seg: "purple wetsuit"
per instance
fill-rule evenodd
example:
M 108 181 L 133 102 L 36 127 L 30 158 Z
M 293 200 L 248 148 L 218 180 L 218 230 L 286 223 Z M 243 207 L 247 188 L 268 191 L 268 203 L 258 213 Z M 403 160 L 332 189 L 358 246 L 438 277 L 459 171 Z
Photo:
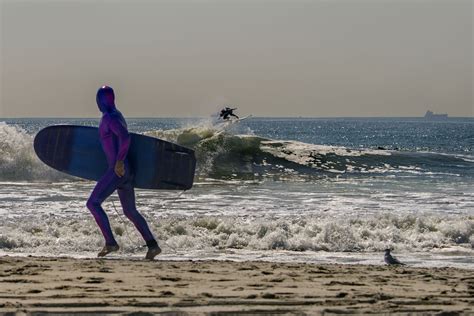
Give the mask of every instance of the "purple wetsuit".
M 113 89 L 104 85 L 98 91 L 96 100 L 100 110 L 103 114 L 99 127 L 99 137 L 108 162 L 108 170 L 97 183 L 87 202 L 87 206 L 93 215 L 102 232 L 107 246 L 113 246 L 117 244 L 112 232 L 108 218 L 101 205 L 116 189 L 124 212 L 124 213 L 134 224 L 146 242 L 148 247 L 155 247 L 157 244 L 144 218 L 136 209 L 134 189 L 132 185 L 132 176 L 127 159 L 126 159 L 131 140 L 124 117 L 115 107 Z M 125 169 L 125 175 L 121 178 L 114 172 L 115 165 L 118 160 L 124 161 Z

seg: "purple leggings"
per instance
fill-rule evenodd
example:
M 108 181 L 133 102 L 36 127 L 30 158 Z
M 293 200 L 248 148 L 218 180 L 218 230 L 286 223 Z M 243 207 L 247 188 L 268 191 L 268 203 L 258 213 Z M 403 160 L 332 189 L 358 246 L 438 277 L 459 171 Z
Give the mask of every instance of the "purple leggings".
M 101 205 L 116 189 L 124 212 L 127 217 L 133 223 L 147 243 L 154 241 L 154 237 L 149 228 L 146 221 L 141 214 L 137 211 L 135 203 L 135 196 L 134 189 L 131 184 L 131 177 L 128 170 L 128 165 L 125 166 L 126 174 L 121 178 L 116 175 L 113 168 L 109 168 L 102 178 L 98 181 L 87 202 L 87 206 L 93 215 L 104 236 L 107 245 L 118 245 L 113 235 L 108 218 Z

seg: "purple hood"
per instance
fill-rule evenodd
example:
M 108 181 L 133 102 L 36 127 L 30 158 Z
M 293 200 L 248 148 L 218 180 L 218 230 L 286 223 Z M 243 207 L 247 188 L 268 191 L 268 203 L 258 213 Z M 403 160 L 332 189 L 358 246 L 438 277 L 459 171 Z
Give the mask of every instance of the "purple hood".
M 114 92 L 112 88 L 108 86 L 102 86 L 98 91 L 96 96 L 96 100 L 99 110 L 103 113 L 109 113 L 115 111 L 116 107 L 115 106 L 115 97 Z

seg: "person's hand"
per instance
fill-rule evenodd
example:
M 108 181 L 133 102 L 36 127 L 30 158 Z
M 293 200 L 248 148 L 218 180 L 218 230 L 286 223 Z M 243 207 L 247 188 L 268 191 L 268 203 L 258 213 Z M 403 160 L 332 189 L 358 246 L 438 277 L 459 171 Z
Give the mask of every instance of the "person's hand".
M 125 175 L 125 171 L 124 162 L 120 160 L 117 160 L 115 166 L 114 170 L 115 172 L 118 177 L 123 177 Z

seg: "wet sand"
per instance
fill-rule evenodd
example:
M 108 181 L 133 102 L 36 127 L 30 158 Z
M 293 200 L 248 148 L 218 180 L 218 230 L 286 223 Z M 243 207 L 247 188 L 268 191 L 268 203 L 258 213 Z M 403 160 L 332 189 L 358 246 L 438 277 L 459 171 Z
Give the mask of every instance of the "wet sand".
M 7 257 L 0 257 L 0 313 L 94 313 L 128 314 L 132 312 L 186 314 L 286 314 L 314 315 L 388 313 L 406 314 L 415 313 L 440 314 L 444 312 L 452 312 L 445 315 L 474 314 L 474 270 L 465 270 L 450 268 L 425 268 L 353 265 L 338 265 L 290 264 L 262 262 L 196 261 L 139 261 L 119 259 L 84 259 L 29 257 Z

